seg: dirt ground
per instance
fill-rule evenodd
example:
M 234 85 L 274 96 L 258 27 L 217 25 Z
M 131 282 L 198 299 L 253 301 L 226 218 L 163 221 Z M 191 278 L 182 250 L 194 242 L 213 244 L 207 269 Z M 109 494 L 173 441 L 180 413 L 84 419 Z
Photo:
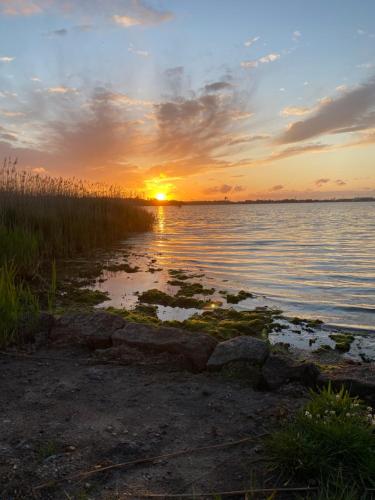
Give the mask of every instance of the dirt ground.
M 42 349 L 27 357 L 16 357 L 0 354 L 0 500 L 39 498 L 48 499 L 89 499 L 142 498 L 142 494 L 183 494 L 191 498 L 210 498 L 205 493 L 242 490 L 247 488 L 280 486 L 276 476 L 265 467 L 263 446 L 264 435 L 303 402 L 305 391 L 299 386 L 288 386 L 278 392 L 256 392 L 243 381 L 230 379 L 217 374 L 204 373 L 196 374 L 180 371 L 168 364 L 140 361 L 123 364 L 106 364 L 93 358 L 88 351 L 65 349 Z M 205 449 L 146 462 L 99 471 L 100 467 L 165 455 L 193 448 L 221 445 L 247 438 L 251 439 L 236 445 Z M 244 498 L 243 494 L 224 498 Z M 269 494 L 255 497 L 268 498 Z M 96 474 L 85 475 L 88 470 Z

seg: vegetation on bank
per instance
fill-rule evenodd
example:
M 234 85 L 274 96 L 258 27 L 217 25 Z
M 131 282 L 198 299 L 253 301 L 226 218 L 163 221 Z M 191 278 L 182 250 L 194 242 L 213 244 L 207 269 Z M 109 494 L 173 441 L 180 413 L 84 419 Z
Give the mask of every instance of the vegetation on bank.
M 55 259 L 70 258 L 80 255 L 86 255 L 99 248 L 109 247 L 130 233 L 151 230 L 154 222 L 154 216 L 146 210 L 130 204 L 116 188 L 95 184 L 91 184 L 75 179 L 54 178 L 49 176 L 17 170 L 17 161 L 6 159 L 0 169 L 0 270 L 1 274 L 0 301 L 0 338 L 2 342 L 16 335 L 17 318 L 26 310 L 22 304 L 30 302 L 31 293 L 29 286 L 33 285 L 34 292 L 38 288 L 35 283 L 43 272 L 50 272 L 51 264 Z M 37 304 L 37 298 L 32 300 Z
M 375 417 L 371 407 L 367 407 L 357 398 L 350 397 L 348 392 L 344 387 L 337 393 L 329 386 L 317 393 L 313 392 L 307 405 L 297 413 L 296 417 L 283 428 L 273 433 L 268 440 L 269 457 L 276 467 L 287 477 L 310 482 L 314 481 L 326 495 L 321 498 L 361 498 L 361 491 L 375 486 Z

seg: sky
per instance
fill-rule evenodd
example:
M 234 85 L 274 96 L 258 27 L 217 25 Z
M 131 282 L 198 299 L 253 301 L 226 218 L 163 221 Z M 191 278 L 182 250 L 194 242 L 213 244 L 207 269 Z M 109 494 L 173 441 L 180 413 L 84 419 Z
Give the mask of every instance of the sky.
M 182 200 L 316 198 L 375 196 L 375 1 L 369 0 L 0 0 L 0 157 L 17 157 L 22 168 L 44 175 L 75 177 L 119 185 L 130 192 L 150 197 L 162 192 L 169 198 Z

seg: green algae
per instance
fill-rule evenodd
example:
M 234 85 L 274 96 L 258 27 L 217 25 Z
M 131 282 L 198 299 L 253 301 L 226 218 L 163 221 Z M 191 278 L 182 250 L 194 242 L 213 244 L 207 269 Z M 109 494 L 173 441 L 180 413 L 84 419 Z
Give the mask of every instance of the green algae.
M 172 269 L 168 271 L 168 272 L 171 277 L 181 281 L 185 281 L 189 279 L 200 278 L 204 277 L 204 274 L 190 274 L 190 275 L 181 270 Z
M 220 292 L 226 299 L 227 303 L 232 304 L 237 304 L 242 301 L 247 299 L 248 298 L 253 298 L 253 294 L 242 290 L 240 291 L 239 291 L 237 295 L 228 293 L 229 292 Z
M 207 333 L 220 339 L 224 340 L 243 335 L 255 336 L 261 338 L 267 338 L 273 327 L 273 311 L 271 310 L 260 308 L 253 311 L 236 311 L 233 309 L 218 309 L 206 311 L 202 314 L 195 314 L 190 318 L 182 322 L 175 321 L 165 322 L 169 325 L 184 328 L 191 331 L 199 331 Z
M 203 287 L 202 284 L 198 283 L 189 283 L 181 282 L 183 283 L 179 286 L 181 287 L 179 291 L 177 292 L 177 296 L 180 296 L 191 297 L 198 294 L 203 295 L 212 295 L 215 291 L 214 287 L 209 289 Z
M 113 272 L 117 272 L 122 271 L 128 273 L 135 273 L 140 271 L 139 267 L 137 266 L 132 267 L 127 263 L 114 264 L 116 263 L 105 266 L 103 269 L 107 271 Z
M 126 320 L 132 322 L 147 324 L 161 324 L 161 322 L 157 316 L 157 307 L 152 305 L 138 304 L 135 309 L 131 310 L 123 309 L 119 309 L 112 307 L 106 308 L 107 311 L 118 315 L 122 317 Z
M 146 291 L 139 295 L 139 302 L 149 304 L 154 304 L 173 307 L 189 308 L 193 308 L 200 309 L 209 304 L 207 301 L 196 299 L 192 297 L 178 296 L 173 296 L 166 293 L 162 291 L 155 289 L 150 290 Z
M 328 336 L 336 343 L 335 348 L 336 350 L 344 352 L 348 352 L 350 349 L 351 345 L 355 338 L 353 335 L 349 334 L 332 334 Z

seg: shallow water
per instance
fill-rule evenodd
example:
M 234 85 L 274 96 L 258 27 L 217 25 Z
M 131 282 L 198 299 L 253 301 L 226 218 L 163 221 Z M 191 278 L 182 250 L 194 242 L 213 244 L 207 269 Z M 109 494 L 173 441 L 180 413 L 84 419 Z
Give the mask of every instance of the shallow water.
M 234 290 L 245 289 L 267 297 L 273 304 L 279 306 L 289 313 L 320 318 L 331 324 L 371 329 L 375 328 L 375 203 L 349 203 L 325 203 L 258 205 L 161 207 L 153 208 L 157 217 L 157 224 L 154 232 L 132 238 L 135 249 L 157 258 L 156 266 L 203 271 L 209 286 Z
M 107 273 L 105 282 L 99 287 L 110 292 L 112 306 L 132 306 L 136 300 L 135 292 L 153 288 L 158 288 L 173 293 L 173 288 L 166 284 L 168 277 L 167 270 L 175 268 L 204 273 L 204 277 L 198 281 L 218 290 L 248 290 L 266 298 L 268 305 L 279 307 L 289 314 L 321 319 L 328 324 L 375 330 L 375 203 L 337 203 L 213 206 L 152 207 L 158 220 L 154 232 L 136 236 L 126 243 L 132 245 L 133 253 L 129 261 L 139 264 L 142 271 L 134 274 L 120 273 Z M 148 267 L 163 268 L 163 271 L 152 273 L 148 272 Z M 239 306 L 249 307 L 249 300 Z

